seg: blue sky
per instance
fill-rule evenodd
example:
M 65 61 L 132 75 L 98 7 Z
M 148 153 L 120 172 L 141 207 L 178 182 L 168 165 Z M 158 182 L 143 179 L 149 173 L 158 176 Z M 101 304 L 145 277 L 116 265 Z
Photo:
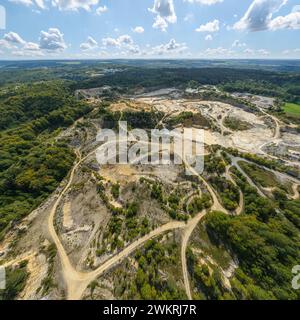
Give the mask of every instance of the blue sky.
M 0 59 L 93 58 L 283 58 L 300 58 L 300 0 L 129 0 L 0 0 Z M 4 26 L 4 15 L 6 22 Z

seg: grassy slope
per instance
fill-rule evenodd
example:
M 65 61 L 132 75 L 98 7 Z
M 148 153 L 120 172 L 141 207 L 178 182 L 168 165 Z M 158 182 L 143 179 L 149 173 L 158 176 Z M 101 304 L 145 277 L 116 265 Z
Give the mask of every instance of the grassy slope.
M 300 105 L 298 104 L 290 103 L 286 103 L 284 107 L 284 111 L 289 114 L 295 115 L 300 117 Z

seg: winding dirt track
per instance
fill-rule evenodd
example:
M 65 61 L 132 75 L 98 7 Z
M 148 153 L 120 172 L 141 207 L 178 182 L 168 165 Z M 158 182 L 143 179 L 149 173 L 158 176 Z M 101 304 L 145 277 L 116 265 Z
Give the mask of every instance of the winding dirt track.
M 244 197 L 242 192 L 240 188 L 237 185 L 237 184 L 230 174 L 230 170 L 231 166 L 230 165 L 226 167 L 226 171 L 225 175 L 227 179 L 228 180 L 232 182 L 239 190 L 239 195 L 240 199 L 238 208 L 236 210 L 236 215 L 240 215 L 242 212 L 244 208 Z
M 75 172 L 82 162 L 96 151 L 93 151 L 83 158 L 80 157 L 78 150 L 76 152 L 79 160 L 74 166 L 72 170 L 67 184 L 60 194 L 51 210 L 48 221 L 49 232 L 57 248 L 60 258 L 62 266 L 62 271 L 67 288 L 68 299 L 73 300 L 79 299 L 90 282 L 119 262 L 119 260 L 124 258 L 131 254 L 134 250 L 144 243 L 152 238 L 156 237 L 165 232 L 176 229 L 183 228 L 187 225 L 182 222 L 171 222 L 154 230 L 147 235 L 137 240 L 122 251 L 107 261 L 101 266 L 92 272 L 86 273 L 77 271 L 72 265 L 60 240 L 54 228 L 54 219 L 57 208 L 64 195 L 71 185 L 74 177 Z
M 181 249 L 181 259 L 183 276 L 186 293 L 189 300 L 192 300 L 192 296 L 191 291 L 189 279 L 187 266 L 186 255 L 186 251 L 189 239 L 194 230 L 203 217 L 205 216 L 207 212 L 206 211 L 202 211 L 202 212 L 189 221 L 189 222 L 186 226 L 183 232 L 182 238 Z
M 107 261 L 97 269 L 91 272 L 82 272 L 78 271 L 73 267 L 54 227 L 55 213 L 63 197 L 71 185 L 76 171 L 81 164 L 90 156 L 95 153 L 95 150 L 91 152 L 82 159 L 79 152 L 77 149 L 76 154 L 78 160 L 71 171 L 69 179 L 67 184 L 58 197 L 51 210 L 48 220 L 48 224 L 49 232 L 56 246 L 62 265 L 62 272 L 67 289 L 67 299 L 74 300 L 80 299 L 84 291 L 91 282 L 99 276 L 131 254 L 135 250 L 147 241 L 160 235 L 168 231 L 178 229 L 185 229 L 186 231 L 183 238 L 184 244 L 182 247 L 182 263 L 184 271 L 184 278 L 185 286 L 188 296 L 191 297 L 188 278 L 188 274 L 186 264 L 186 249 L 187 243 L 192 232 L 198 223 L 204 215 L 204 212 L 198 215 L 188 223 L 180 222 L 171 222 L 160 227 L 154 230 L 147 235 L 135 241 L 122 251 Z M 219 210 L 224 211 L 215 193 L 208 183 L 187 163 L 184 161 L 185 165 L 195 174 L 199 177 L 206 186 L 213 199 L 213 210 Z M 109 142 L 108 145 L 114 142 Z
M 94 271 L 86 273 L 78 271 L 72 266 L 60 240 L 55 230 L 54 225 L 55 214 L 58 206 L 64 195 L 71 185 L 75 172 L 82 162 L 95 152 L 95 150 L 90 153 L 82 159 L 77 149 L 76 152 L 78 160 L 71 171 L 68 183 L 58 197 L 49 215 L 48 224 L 50 234 L 57 247 L 58 252 L 61 260 L 63 274 L 67 289 L 67 295 L 68 299 L 73 300 L 80 299 L 84 291 L 90 283 L 102 274 L 127 257 L 135 250 L 149 240 L 169 231 L 177 229 L 183 229 L 181 249 L 181 254 L 184 284 L 188 298 L 192 299 L 186 260 L 186 250 L 190 236 L 200 221 L 205 215 L 206 211 L 201 212 L 187 223 L 181 222 L 170 222 L 152 231 L 143 237 L 135 241 L 123 250 L 108 260 Z M 222 211 L 228 213 L 220 203 L 216 194 L 213 189 L 202 176 L 183 159 L 185 166 L 202 181 L 211 195 L 213 201 L 212 210 Z M 274 139 L 280 139 L 280 126 L 277 119 L 263 111 L 267 115 L 271 117 L 275 121 L 276 125 Z M 249 183 L 253 185 L 252 181 L 243 171 L 238 164 L 237 159 L 232 159 L 235 166 L 246 176 Z M 238 211 L 240 214 L 243 207 L 243 202 L 241 202 Z M 227 177 L 232 181 L 230 174 L 227 170 Z M 259 193 L 263 196 L 265 195 L 258 189 Z M 298 190 L 295 189 L 295 195 L 297 195 Z M 243 201 L 243 196 L 241 195 L 241 201 Z
M 186 251 L 189 239 L 197 225 L 206 214 L 206 211 L 202 211 L 192 219 L 188 223 L 183 233 L 181 247 L 181 259 L 183 276 L 186 293 L 189 300 L 192 300 L 192 296 L 188 274 L 186 256 Z M 184 161 L 186 167 L 195 175 L 201 180 L 211 195 L 213 202 L 211 209 L 216 211 L 220 211 L 224 212 L 228 214 L 228 211 L 221 205 L 215 192 L 212 188 L 202 176 L 193 168 L 186 162 Z
M 184 222 L 173 221 L 159 227 L 148 234 L 135 241 L 123 250 L 108 260 L 95 270 L 90 272 L 84 272 L 78 271 L 72 265 L 55 229 L 55 215 L 58 207 L 62 199 L 72 184 L 75 173 L 81 164 L 89 157 L 97 151 L 94 150 L 82 158 L 80 152 L 76 149 L 77 160 L 72 169 L 68 181 L 66 185 L 57 198 L 50 212 L 48 220 L 48 226 L 49 232 L 57 248 L 62 267 L 62 273 L 67 290 L 67 299 L 74 300 L 80 299 L 86 288 L 91 282 L 127 257 L 146 242 L 168 231 L 179 229 L 183 230 L 181 246 L 181 258 L 184 283 L 185 289 L 188 297 L 191 301 L 192 297 L 187 267 L 186 254 L 187 245 L 191 235 L 198 224 L 208 212 L 204 211 L 199 213 L 193 218 L 186 223 Z M 201 175 L 183 159 L 184 165 L 189 170 L 201 180 L 211 195 L 213 203 L 211 209 L 224 212 L 228 214 L 227 210 L 222 206 L 214 190 Z M 250 184 L 257 188 L 259 193 L 265 197 L 265 196 L 245 173 L 238 164 L 239 160 L 245 161 L 246 160 L 232 157 L 232 162 L 245 176 Z M 263 111 L 261 111 L 272 118 L 276 124 L 274 139 L 280 139 L 280 126 L 278 120 L 274 117 Z M 15 260 L 8 262 L 5 266 L 35 257 L 35 253 L 29 252 L 28 254 Z M 299 184 L 294 181 L 293 189 L 294 193 L 293 199 L 299 198 L 299 192 L 298 190 Z M 240 190 L 240 204 L 237 210 L 237 214 L 241 213 L 243 209 L 243 196 Z M 226 170 L 226 177 L 235 184 L 230 174 L 229 167 Z M 112 141 L 102 146 L 116 142 Z

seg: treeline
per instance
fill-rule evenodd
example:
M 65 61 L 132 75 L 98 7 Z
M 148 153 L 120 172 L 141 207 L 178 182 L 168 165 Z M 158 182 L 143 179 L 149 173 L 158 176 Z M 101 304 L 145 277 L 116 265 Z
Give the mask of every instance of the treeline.
M 143 88 L 179 87 L 185 86 L 191 81 L 195 81 L 200 85 L 218 85 L 228 92 L 238 91 L 277 97 L 287 101 L 296 102 L 300 100 L 300 74 L 296 72 L 287 72 L 271 71 L 255 68 L 251 69 L 222 67 L 202 67 L 198 68 L 178 67 L 169 68 L 158 65 L 152 68 L 129 66 L 121 63 L 116 65 L 109 63 L 100 65 L 96 63 L 82 63 L 78 62 L 77 64 L 59 63 L 52 65 L 49 67 L 3 69 L 0 78 L 0 85 L 11 83 L 20 83 L 37 81 L 62 80 L 73 81 L 72 89 L 85 89 L 99 87 L 107 85 L 118 88 L 122 88 L 125 92 L 135 88 Z M 114 68 L 115 72 L 109 72 L 109 68 Z
M 11 102 L 9 106 L 10 112 L 5 113 L 6 121 L 1 125 L 12 128 L 0 131 L 0 237 L 12 221 L 18 221 L 41 203 L 57 187 L 59 183 L 66 175 L 72 165 L 74 158 L 73 154 L 65 142 L 56 142 L 55 138 L 61 128 L 69 126 L 77 119 L 92 109 L 84 103 L 76 101 L 69 90 L 63 83 L 51 82 L 30 85 L 1 94 L 1 103 L 7 99 Z M 19 113 L 20 117 L 13 117 L 14 110 Z
M 240 92 L 249 93 L 253 94 L 279 98 L 285 101 L 296 102 L 296 103 L 300 101 L 300 82 L 299 78 L 295 77 L 295 78 L 291 77 L 291 79 L 287 79 L 284 82 L 283 79 L 278 79 L 278 81 L 247 79 L 249 80 L 240 80 L 234 81 L 234 79 L 227 83 L 221 85 L 222 89 L 227 92 Z
M 9 129 L 26 122 L 38 119 L 41 121 L 45 121 L 44 116 L 48 116 L 48 120 L 47 127 L 54 121 L 54 126 L 60 115 L 59 112 L 53 113 L 49 116 L 51 112 L 55 111 L 67 106 L 71 107 L 74 103 L 78 104 L 73 97 L 70 89 L 71 83 L 67 83 L 60 81 L 54 81 L 50 82 L 42 82 L 23 85 L 17 85 L 5 87 L 0 90 L 0 111 L 1 115 L 0 122 L 0 130 Z M 72 115 L 66 114 L 64 120 L 70 122 L 72 121 Z M 46 128 L 45 123 L 41 129 Z M 34 125 L 38 126 L 40 124 L 37 123 Z
M 138 87 L 152 88 L 165 87 L 174 87 L 185 86 L 191 81 L 195 81 L 200 85 L 219 85 L 226 91 L 232 92 L 234 91 L 247 92 L 277 97 L 290 101 L 296 101 L 300 99 L 299 91 L 300 89 L 300 75 L 297 73 L 292 73 L 274 72 L 262 70 L 225 68 L 196 68 L 192 69 L 186 68 L 157 68 L 152 69 L 130 68 L 125 71 L 106 75 L 102 77 L 96 77 L 85 80 L 77 84 L 78 88 L 87 88 L 100 87 L 105 85 L 125 87 L 129 90 Z

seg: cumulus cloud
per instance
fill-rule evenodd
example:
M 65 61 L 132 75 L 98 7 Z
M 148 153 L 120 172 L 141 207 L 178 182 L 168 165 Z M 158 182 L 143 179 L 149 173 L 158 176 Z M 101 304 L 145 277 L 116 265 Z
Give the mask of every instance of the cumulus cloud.
M 139 34 L 144 33 L 144 28 L 142 26 L 138 26 L 134 28 L 133 27 L 133 32 L 136 33 L 141 33 Z
M 97 41 L 90 36 L 87 39 L 87 41 L 80 44 L 80 48 L 84 51 L 87 51 L 92 50 L 98 47 L 98 45 Z
M 9 43 L 16 44 L 25 44 L 25 42 L 17 33 L 13 32 L 8 32 L 10 33 L 5 34 L 3 38 L 3 39 Z
M 285 55 L 298 55 L 300 52 L 300 48 L 295 48 L 297 49 L 288 50 L 288 49 L 283 51 L 282 54 Z
M 27 6 L 32 6 L 36 5 L 39 9 L 45 9 L 47 8 L 45 3 L 48 1 L 52 6 L 57 8 L 62 11 L 77 11 L 80 9 L 86 10 L 87 11 L 91 11 L 92 7 L 97 5 L 99 2 L 99 0 L 46 0 L 9 0 L 9 1 L 17 4 L 21 4 Z M 96 14 L 101 14 L 109 9 L 105 6 L 96 9 Z
M 168 24 L 162 17 L 158 16 L 155 19 L 155 20 L 152 26 L 155 29 L 159 29 L 164 32 L 168 31 L 167 30 Z
M 0 38 L 0 48 L 12 55 L 15 56 L 39 56 L 43 55 L 42 51 L 40 49 L 39 44 L 32 42 L 28 42 L 23 39 L 20 35 L 14 32 L 10 32 L 6 34 L 5 34 L 1 40 Z
M 286 4 L 288 0 L 254 0 L 248 9 L 245 14 L 238 22 L 234 24 L 233 29 L 238 30 L 242 30 L 259 31 L 268 29 L 270 24 L 272 20 L 273 14 L 280 10 L 280 8 Z
M 177 21 L 177 17 L 175 11 L 173 0 L 154 0 L 154 3 L 153 8 L 149 8 L 148 10 L 153 13 L 157 15 L 155 19 L 155 21 L 153 25 L 153 28 L 159 29 L 165 32 L 168 26 L 168 23 L 176 23 Z
M 242 52 L 248 56 L 250 55 L 251 56 L 258 56 L 256 57 L 269 56 L 270 54 L 270 52 L 268 50 L 264 49 L 255 50 L 248 48 L 246 49 Z
M 118 47 L 119 45 L 119 43 L 117 39 L 109 37 L 105 38 L 104 39 L 103 37 L 102 42 L 105 47 Z
M 17 48 L 17 46 L 9 42 L 4 39 L 0 39 L 0 48 L 3 49 L 7 50 L 15 48 Z
M 96 13 L 97 15 L 101 15 L 106 12 L 108 11 L 108 7 L 106 6 L 101 6 L 96 9 Z
M 235 53 L 233 50 L 221 47 L 217 47 L 219 48 L 207 48 L 205 51 L 201 52 L 200 51 L 200 56 L 201 56 L 208 57 L 206 56 L 213 57 L 230 57 L 235 55 Z
M 270 52 L 264 49 L 260 49 L 257 51 L 259 55 L 266 56 L 270 55 Z
M 31 42 L 27 42 L 23 47 L 24 50 L 33 51 L 39 51 L 40 49 L 39 44 Z
M 102 39 L 102 43 L 104 47 L 104 49 L 108 48 L 112 48 L 114 51 L 113 55 L 118 56 L 120 55 L 123 56 L 141 55 L 142 53 L 140 47 L 134 43 L 133 39 L 128 35 L 124 34 L 126 35 L 122 35 L 117 38 L 107 37 L 109 38 L 104 38 Z
M 41 49 L 49 51 L 61 51 L 67 48 L 67 45 L 66 45 L 62 34 L 59 29 L 55 28 L 49 28 L 48 31 L 41 31 L 39 40 Z
M 300 29 L 300 12 L 293 12 L 285 16 L 280 16 L 273 19 L 269 24 L 269 29 L 275 31 L 275 30 L 284 29 Z
M 26 6 L 30 6 L 33 5 L 33 1 L 31 0 L 9 0 L 9 2 L 12 2 L 17 4 L 21 4 Z
M 219 31 L 219 20 L 215 19 L 214 21 L 209 22 L 206 24 L 200 25 L 200 27 L 194 30 L 197 32 L 215 32 Z
M 36 5 L 41 9 L 46 9 L 46 6 L 44 0 L 35 0 Z
M 128 35 L 122 35 L 117 38 L 110 38 L 112 37 L 104 38 L 102 40 L 102 44 L 106 47 L 119 47 L 131 45 L 133 44 L 133 42 L 132 38 Z
M 151 49 L 150 54 L 151 55 L 173 55 L 175 54 L 176 55 L 184 53 L 188 48 L 185 43 L 177 43 L 175 39 L 171 39 L 168 43 L 155 46 Z
M 14 3 L 23 5 L 27 6 L 31 6 L 35 5 L 39 8 L 42 9 L 46 9 L 45 0 L 9 0 L 9 1 Z
M 76 11 L 80 9 L 86 10 L 87 11 L 91 11 L 91 7 L 97 5 L 99 1 L 100 0 L 52 0 L 52 5 L 60 10 L 65 10 Z
M 232 47 L 240 47 L 238 48 L 244 47 L 247 45 L 239 40 L 235 40 L 232 45 Z
M 154 5 L 152 9 L 148 9 L 152 12 L 158 15 L 170 23 L 174 23 L 177 21 L 177 17 L 175 11 L 173 0 L 154 0 Z

